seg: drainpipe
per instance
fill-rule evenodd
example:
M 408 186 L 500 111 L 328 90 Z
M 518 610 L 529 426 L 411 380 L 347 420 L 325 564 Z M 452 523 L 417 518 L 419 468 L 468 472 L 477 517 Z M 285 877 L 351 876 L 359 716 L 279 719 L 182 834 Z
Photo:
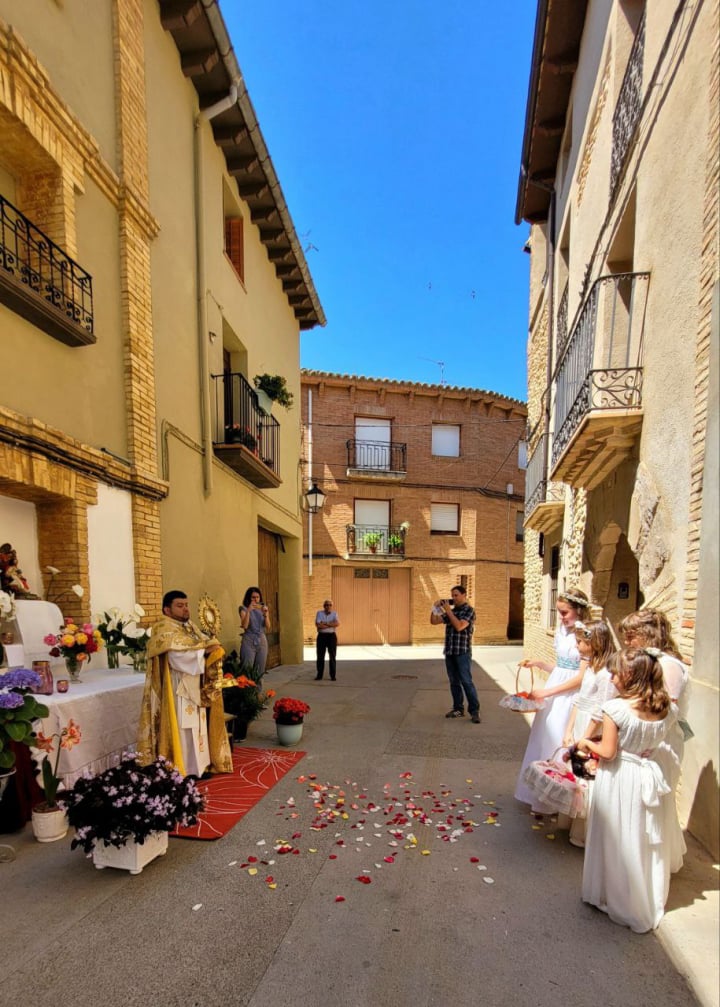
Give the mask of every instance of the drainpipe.
M 308 491 L 312 485 L 312 456 L 313 452 L 312 433 L 312 389 L 308 387 L 308 435 L 307 439 L 308 449 Z M 312 511 L 308 508 L 308 576 L 312 578 L 313 572 L 313 516 Z
M 208 343 L 206 262 L 205 253 L 205 210 L 203 193 L 204 179 L 202 151 L 202 126 L 204 121 L 209 121 L 236 103 L 238 93 L 237 84 L 233 83 L 227 96 L 195 116 L 194 123 L 194 138 L 193 147 L 197 298 L 196 315 L 199 366 L 201 439 L 203 454 L 203 487 L 205 497 L 211 496 L 213 486 L 212 464 L 213 460 L 213 436 L 211 418 L 210 373 Z

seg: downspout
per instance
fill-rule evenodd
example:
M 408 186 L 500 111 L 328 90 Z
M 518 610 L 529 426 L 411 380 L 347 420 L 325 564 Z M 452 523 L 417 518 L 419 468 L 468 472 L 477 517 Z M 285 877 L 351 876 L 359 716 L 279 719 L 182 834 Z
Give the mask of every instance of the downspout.
M 554 307 L 554 293 L 555 285 L 554 278 L 556 234 L 556 193 L 553 187 L 551 192 L 548 219 L 548 300 L 549 304 L 548 341 L 546 365 L 545 426 L 546 433 L 544 451 L 544 468 L 546 484 L 549 480 L 550 435 L 551 407 L 551 385 L 553 373 L 553 347 L 555 322 Z
M 234 82 L 228 95 L 207 109 L 197 114 L 194 120 L 194 140 L 193 144 L 195 223 L 197 298 L 196 311 L 199 368 L 201 441 L 203 454 L 203 487 L 205 497 L 211 496 L 213 486 L 212 466 L 213 462 L 213 435 L 211 419 L 210 375 L 208 342 L 206 261 L 205 256 L 205 212 L 203 192 L 204 180 L 202 149 L 202 125 L 204 120 L 209 121 L 229 108 L 237 101 L 237 86 Z
M 312 457 L 313 453 L 312 432 L 312 389 L 308 387 L 308 435 L 307 439 L 308 449 L 308 490 L 312 485 Z M 313 516 L 312 511 L 308 508 L 308 576 L 312 578 L 313 572 Z

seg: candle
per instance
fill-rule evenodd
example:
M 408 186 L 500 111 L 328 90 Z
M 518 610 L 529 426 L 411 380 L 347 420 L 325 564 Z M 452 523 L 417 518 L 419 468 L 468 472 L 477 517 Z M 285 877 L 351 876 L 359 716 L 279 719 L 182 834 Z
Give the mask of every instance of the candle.
M 67 693 L 69 686 L 69 681 L 66 679 L 57 679 L 56 686 L 58 693 Z

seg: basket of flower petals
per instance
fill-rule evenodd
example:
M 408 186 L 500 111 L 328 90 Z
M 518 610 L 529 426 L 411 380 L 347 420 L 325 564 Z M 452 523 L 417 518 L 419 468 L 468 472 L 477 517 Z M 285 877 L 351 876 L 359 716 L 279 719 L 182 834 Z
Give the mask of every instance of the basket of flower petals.
M 543 708 L 545 704 L 544 700 L 537 700 L 533 698 L 532 694 L 534 686 L 534 676 L 532 667 L 521 663 L 517 668 L 515 684 L 515 693 L 510 695 L 505 696 L 499 701 L 499 705 L 504 708 L 508 709 L 512 712 L 527 713 L 535 712 Z M 519 681 L 521 670 L 527 666 L 530 671 L 530 687 L 529 691 L 520 691 L 520 681 Z
M 557 751 L 551 759 L 531 762 L 527 767 L 524 774 L 524 781 L 537 797 L 539 806 L 551 808 L 553 812 L 565 814 L 572 818 L 578 817 L 585 818 L 587 810 L 588 781 L 575 776 L 568 763 L 556 761 Z

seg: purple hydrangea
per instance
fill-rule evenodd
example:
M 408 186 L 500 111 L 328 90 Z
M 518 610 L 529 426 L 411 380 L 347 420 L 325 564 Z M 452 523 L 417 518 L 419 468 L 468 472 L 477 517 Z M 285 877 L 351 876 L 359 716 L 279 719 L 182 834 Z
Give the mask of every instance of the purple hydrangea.
M 39 687 L 41 683 L 40 676 L 35 672 L 28 669 L 19 668 L 0 675 L 0 689 L 31 689 Z
M 0 709 L 15 709 L 23 706 L 25 700 L 23 695 L 17 692 L 0 692 Z

